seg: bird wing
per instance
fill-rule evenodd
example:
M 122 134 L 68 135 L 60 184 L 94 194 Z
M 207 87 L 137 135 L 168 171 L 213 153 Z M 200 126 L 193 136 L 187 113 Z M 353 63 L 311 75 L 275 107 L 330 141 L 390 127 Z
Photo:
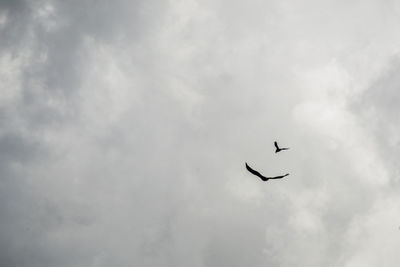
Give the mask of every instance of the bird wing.
M 249 164 L 245 163 L 246 165 L 246 169 L 251 173 L 254 175 L 258 176 L 260 178 L 264 181 L 268 180 L 268 178 L 263 176 L 264 175 L 262 175 L 257 171 L 253 169 L 249 166 L 247 165 Z
M 260 176 L 261 174 L 257 171 L 253 169 L 249 166 L 248 165 L 246 162 L 246 167 L 248 171 L 255 175 Z
M 279 150 L 280 149 L 276 141 L 275 140 L 274 145 L 276 148 L 277 149 Z
M 280 179 L 289 175 L 289 173 L 287 173 L 287 174 L 279 176 L 272 177 L 268 177 L 268 179 Z

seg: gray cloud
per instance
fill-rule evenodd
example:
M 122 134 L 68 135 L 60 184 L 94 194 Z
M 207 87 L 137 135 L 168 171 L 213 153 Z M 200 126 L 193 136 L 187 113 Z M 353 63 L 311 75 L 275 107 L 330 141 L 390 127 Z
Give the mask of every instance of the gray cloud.
M 399 43 L 397 7 L 395 3 L 389 8 L 374 0 L 365 4 L 332 2 L 316 3 L 212 1 L 132 1 L 72 1 L 0 1 L 0 85 L 2 92 L 0 101 L 0 266 L 335 266 L 367 266 L 385 257 L 389 266 L 397 266 L 398 258 L 392 250 L 372 257 L 368 244 L 379 243 L 389 247 L 397 244 L 387 228 L 397 229 L 396 222 L 388 222 L 397 216 L 394 206 L 397 175 L 396 157 L 397 135 L 396 47 Z M 288 171 L 292 175 L 278 182 L 260 183 L 245 171 L 245 160 L 264 173 L 278 174 Z M 292 149 L 276 156 L 272 151 L 275 139 Z

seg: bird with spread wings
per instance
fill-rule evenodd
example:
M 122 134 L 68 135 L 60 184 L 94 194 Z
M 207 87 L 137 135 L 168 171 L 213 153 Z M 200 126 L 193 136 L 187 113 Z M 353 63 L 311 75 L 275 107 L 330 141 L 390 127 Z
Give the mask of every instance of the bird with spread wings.
M 276 148 L 275 153 L 277 153 L 284 150 L 288 150 L 290 148 L 281 148 L 279 147 L 277 142 L 275 140 L 274 144 L 275 148 Z
M 249 166 L 247 165 L 249 164 L 245 163 L 246 167 L 247 170 L 254 175 L 259 177 L 262 181 L 268 181 L 270 179 L 280 179 L 289 175 L 289 173 L 288 173 L 284 175 L 272 177 L 266 177 L 262 175 L 257 171 L 253 169 Z

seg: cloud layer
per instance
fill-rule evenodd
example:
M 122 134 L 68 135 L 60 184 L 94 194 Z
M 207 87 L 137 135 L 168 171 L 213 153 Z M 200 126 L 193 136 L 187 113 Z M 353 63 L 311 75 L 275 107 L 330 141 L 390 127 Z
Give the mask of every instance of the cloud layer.
M 400 6 L 394 1 L 290 1 L 123 1 L 0 1 L 0 255 L 0 266 L 356 266 L 398 266 L 400 259 L 395 249 L 399 245 L 398 173 L 398 91 Z M 267 175 L 292 174 L 283 180 L 262 183 L 245 171 L 244 161 Z M 291 147 L 289 151 L 274 155 L 274 140 Z

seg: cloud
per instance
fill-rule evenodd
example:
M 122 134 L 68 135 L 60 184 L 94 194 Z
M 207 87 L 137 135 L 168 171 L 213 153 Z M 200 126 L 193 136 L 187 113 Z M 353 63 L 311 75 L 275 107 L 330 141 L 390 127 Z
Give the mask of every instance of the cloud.
M 394 193 L 397 187 L 396 145 L 398 140 L 397 130 L 396 53 L 399 41 L 395 3 L 384 5 L 374 0 L 362 5 L 356 2 L 296 3 L 252 1 L 246 3 L 238 1 L 118 1 L 112 4 L 102 1 L 68 2 L 44 0 L 34 3 L 23 1 L 1 1 L 0 18 L 0 86 L 3 90 L 0 99 L 0 246 L 5 248 L 0 254 L 0 264 L 6 266 L 297 266 L 356 266 L 366 261 L 377 262 L 384 257 L 390 267 L 399 261 L 392 250 L 372 256 L 370 244 L 377 243 L 390 247 L 396 244 L 389 228 L 397 229 L 397 224 L 388 219 L 396 215 Z M 289 172 L 291 176 L 278 182 L 261 183 L 245 171 L 245 160 L 261 171 L 272 175 Z M 273 145 L 275 140 L 292 148 L 275 156 Z
M 391 194 L 387 194 L 374 203 L 369 212 L 354 219 L 349 231 L 347 244 L 349 244 L 349 247 L 347 251 L 348 258 L 344 265 L 345 266 L 373 266 L 379 262 L 385 264 L 385 266 L 395 266 L 399 260 L 398 256 L 394 249 L 399 242 L 397 238 L 395 237 L 399 230 L 398 227 L 393 227 L 393 224 L 398 221 L 399 215 L 396 206 L 398 200 L 397 197 Z

